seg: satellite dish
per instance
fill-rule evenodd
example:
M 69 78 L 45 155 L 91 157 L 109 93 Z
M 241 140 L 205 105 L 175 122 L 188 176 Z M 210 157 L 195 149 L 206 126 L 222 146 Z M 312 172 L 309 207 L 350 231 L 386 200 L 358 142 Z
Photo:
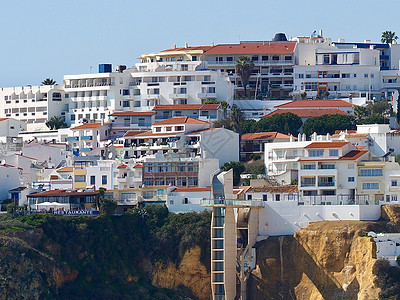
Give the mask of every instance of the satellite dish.
M 111 152 L 109 152 L 108 157 L 110 159 L 114 158 L 113 157 L 113 153 Z

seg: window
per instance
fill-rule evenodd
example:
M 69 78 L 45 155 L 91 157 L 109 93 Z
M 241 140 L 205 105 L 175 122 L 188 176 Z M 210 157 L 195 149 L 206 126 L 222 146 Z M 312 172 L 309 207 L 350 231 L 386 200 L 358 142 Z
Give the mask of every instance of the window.
M 329 151 L 329 156 L 338 156 L 338 149 L 332 149 L 330 150 Z
M 189 204 L 188 197 L 187 199 L 186 197 L 182 199 L 182 204 Z
M 281 195 L 279 194 L 275 194 L 275 201 L 280 201 Z
M 303 165 L 303 169 L 309 170 L 310 169 L 316 169 L 316 165 L 314 164 L 306 164 L 308 165 Z
M 192 61 L 197 61 L 197 56 L 192 56 Z
M 309 150 L 309 157 L 322 157 L 323 155 L 323 150 Z
M 350 74 L 348 73 L 343 73 L 342 76 L 342 78 L 350 78 Z
M 76 175 L 75 178 L 75 182 L 85 182 L 86 180 L 85 175 Z
M 95 177 L 96 176 L 92 175 L 90 177 L 90 185 L 95 185 Z
M 175 131 L 183 131 L 184 130 L 184 126 L 175 126 Z
M 170 205 L 174 205 L 174 200 L 170 200 Z
M 157 132 L 161 132 L 161 127 L 156 127 L 155 130 Z
M 348 164 L 348 169 L 354 169 L 355 165 L 353 164 Z
M 228 62 L 232 62 L 233 61 L 233 57 L 226 57 L 226 59 Z
M 335 169 L 335 165 L 333 164 L 321 164 L 319 167 L 319 169 Z
M 129 107 L 130 105 L 129 101 L 123 101 L 123 107 Z
M 252 200 L 252 195 L 250 194 L 247 195 L 247 200 Z
M 268 199 L 267 195 L 268 196 L 267 194 L 263 194 L 262 197 L 263 197 L 263 201 L 267 201 L 267 197 Z
M 383 174 L 382 169 L 361 169 L 360 172 L 360 176 L 382 176 Z
M 252 59 L 250 60 L 254 61 L 258 61 L 258 56 L 252 56 Z
M 397 180 L 391 180 L 391 186 L 393 187 L 397 187 Z
M 266 56 L 262 56 L 262 61 L 268 61 L 268 58 L 270 57 Z
M 355 180 L 355 178 L 353 177 L 348 177 L 348 182 L 354 182 Z
M 304 74 L 298 74 L 298 78 L 304 78 Z
M 379 183 L 363 183 L 362 185 L 362 189 L 365 190 L 379 190 Z
M 397 201 L 397 195 L 392 195 L 391 197 L 391 201 Z
M 102 185 L 106 185 L 107 183 L 107 175 L 102 175 Z

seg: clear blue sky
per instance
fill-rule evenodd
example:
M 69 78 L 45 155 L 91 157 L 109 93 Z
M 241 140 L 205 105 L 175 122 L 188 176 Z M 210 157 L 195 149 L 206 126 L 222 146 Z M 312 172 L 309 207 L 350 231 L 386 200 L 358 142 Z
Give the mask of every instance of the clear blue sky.
M 182 47 L 186 41 L 192 46 L 214 43 L 236 43 L 240 40 L 271 40 L 276 32 L 285 32 L 288 37 L 309 35 L 315 30 L 323 29 L 324 36 L 334 39 L 343 38 L 347 41 L 362 41 L 369 38 L 374 42 L 379 42 L 381 33 L 386 30 L 395 31 L 400 37 L 400 24 L 399 20 L 400 2 L 396 0 L 377 1 L 367 0 L 338 0 L 334 1 L 296 0 L 283 1 L 269 0 L 227 1 L 223 0 L 183 1 L 174 0 L 146 1 L 122 0 L 52 0 L 2 0 L 0 7 L 1 42 L 0 53 L 0 87 L 27 85 L 39 85 L 44 78 L 51 77 L 61 84 L 64 74 L 89 73 L 92 66 L 93 72 L 97 72 L 99 63 L 123 64 L 132 66 L 140 54 L 162 50 L 169 48 L 174 44 Z

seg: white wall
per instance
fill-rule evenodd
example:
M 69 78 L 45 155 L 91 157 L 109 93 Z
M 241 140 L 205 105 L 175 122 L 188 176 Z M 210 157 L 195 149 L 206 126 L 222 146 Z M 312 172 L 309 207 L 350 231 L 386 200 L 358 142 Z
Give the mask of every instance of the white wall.
M 0 200 L 7 199 L 9 190 L 22 186 L 23 186 L 21 181 L 20 183 L 20 171 L 18 168 L 14 167 L 8 167 L 1 165 L 0 166 L 0 183 L 1 181 L 0 190 Z
M 378 220 L 380 217 L 380 205 L 365 205 L 361 206 L 353 205 L 331 205 L 299 206 L 296 201 L 282 201 L 278 202 L 274 201 L 266 201 L 264 210 L 260 209 L 260 216 L 259 231 L 261 236 L 266 236 L 270 235 L 274 236 L 283 235 L 291 235 L 300 229 L 306 227 L 309 223 L 313 222 L 329 220 L 331 221 L 346 220 Z
M 198 192 L 170 192 L 168 195 L 166 204 L 170 212 L 176 213 L 193 212 L 203 212 L 205 209 L 210 210 L 212 209 L 209 207 L 204 207 L 200 206 L 200 200 L 205 199 L 211 199 L 211 191 L 200 191 Z M 183 201 L 184 198 L 188 198 L 188 204 L 184 204 Z

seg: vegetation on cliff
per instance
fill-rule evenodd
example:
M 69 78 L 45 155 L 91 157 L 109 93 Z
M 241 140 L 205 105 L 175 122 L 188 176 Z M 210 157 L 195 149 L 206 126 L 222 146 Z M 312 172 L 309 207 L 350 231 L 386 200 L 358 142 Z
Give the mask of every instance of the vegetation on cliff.
M 55 277 L 49 273 L 44 280 L 51 287 L 40 296 L 46 295 L 63 299 L 176 299 L 195 299 L 189 289 L 183 287 L 178 289 L 162 289 L 152 285 L 152 275 L 154 267 L 157 262 L 178 264 L 187 250 L 197 245 L 201 247 L 201 261 L 209 267 L 210 249 L 210 212 L 198 213 L 175 214 L 169 213 L 166 207 L 151 205 L 141 209 L 136 209 L 122 216 L 78 217 L 56 217 L 48 215 L 33 215 L 16 218 L 3 217 L 0 221 L 0 229 L 4 229 L 0 241 L 0 253 L 6 241 L 5 237 L 30 239 L 34 252 L 23 250 L 25 259 L 37 260 L 37 252 L 42 253 L 57 264 L 57 268 L 64 267 L 68 270 L 69 278 L 61 280 L 59 284 L 54 285 L 50 277 Z M 19 282 L 14 282 L 9 284 L 5 281 L 2 288 L 9 289 L 18 286 Z M 34 238 L 35 234 L 39 229 L 41 233 Z M 9 244 L 13 247 L 17 247 L 15 242 Z M 12 251 L 9 253 L 17 253 L 20 251 Z

